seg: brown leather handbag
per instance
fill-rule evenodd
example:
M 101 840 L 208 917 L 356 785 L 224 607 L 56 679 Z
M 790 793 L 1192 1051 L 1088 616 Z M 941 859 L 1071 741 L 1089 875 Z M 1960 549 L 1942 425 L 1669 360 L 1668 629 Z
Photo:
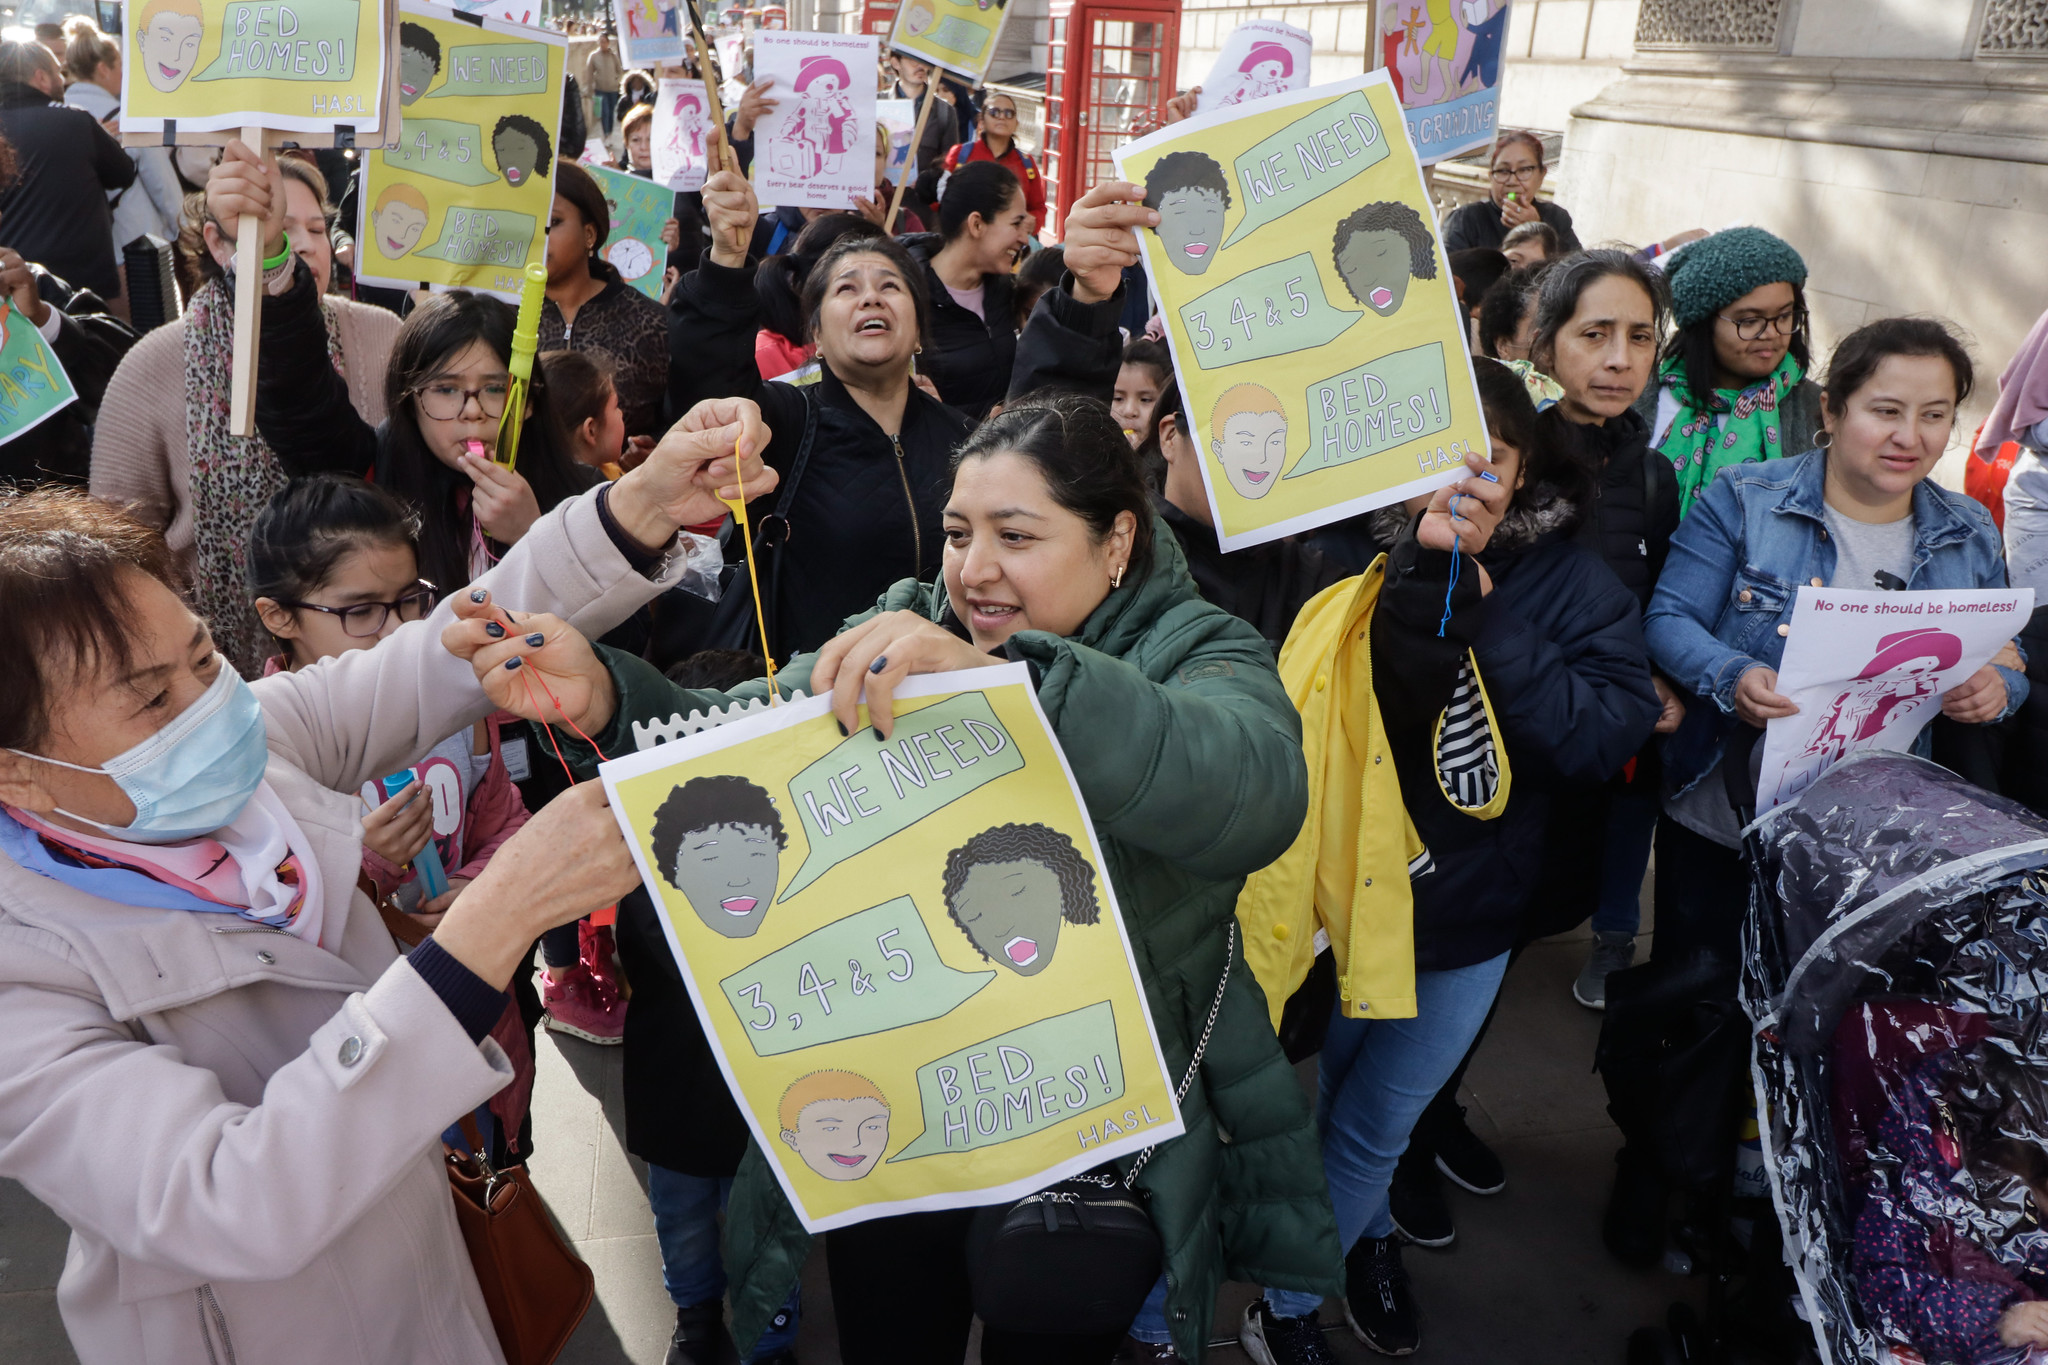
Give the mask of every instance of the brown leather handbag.
M 469 1152 L 446 1148 L 446 1162 L 456 1215 L 490 1318 L 508 1365 L 550 1365 L 560 1354 L 594 1298 L 594 1275 L 558 1232 L 523 1164 L 494 1167 L 473 1115 L 465 1114 L 458 1125 Z M 401 948 L 414 947 L 428 935 L 419 923 L 378 892 L 366 873 L 358 883 Z

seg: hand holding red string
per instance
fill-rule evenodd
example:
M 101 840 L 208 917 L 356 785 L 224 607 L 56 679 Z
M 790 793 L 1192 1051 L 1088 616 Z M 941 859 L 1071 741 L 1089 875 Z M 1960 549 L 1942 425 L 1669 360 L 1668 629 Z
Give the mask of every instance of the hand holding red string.
M 599 734 L 612 720 L 618 701 L 610 674 L 595 655 L 587 638 L 556 615 L 509 612 L 491 602 L 487 591 L 479 588 L 459 592 L 453 602 L 456 621 L 444 629 L 441 642 L 451 653 L 471 664 L 486 695 L 497 706 L 530 721 L 571 726 L 587 738 Z
M 728 510 L 721 499 L 743 495 L 751 501 L 775 489 L 780 477 L 761 461 L 771 436 L 757 405 L 750 400 L 729 398 L 701 401 L 667 431 L 642 463 L 620 478 L 609 495 L 609 508 L 623 530 L 649 548 L 666 542 L 679 527 L 719 520 Z

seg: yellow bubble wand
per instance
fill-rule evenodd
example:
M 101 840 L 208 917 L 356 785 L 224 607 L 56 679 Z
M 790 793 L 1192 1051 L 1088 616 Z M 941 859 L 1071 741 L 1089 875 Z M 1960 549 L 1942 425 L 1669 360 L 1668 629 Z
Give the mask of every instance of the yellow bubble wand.
M 529 262 L 524 269 L 524 279 L 508 365 L 510 384 L 502 417 L 494 461 L 509 470 L 515 465 L 539 339 L 539 329 L 547 279 L 546 267 L 540 262 Z
M 735 442 L 735 479 L 740 485 L 739 495 L 733 499 L 720 498 L 731 510 L 747 548 L 746 565 L 751 587 L 769 688 L 769 701 L 771 707 L 779 704 L 779 694 L 775 680 L 776 669 L 768 637 L 758 577 L 757 557 L 751 531 L 742 472 L 740 468 L 738 446 Z

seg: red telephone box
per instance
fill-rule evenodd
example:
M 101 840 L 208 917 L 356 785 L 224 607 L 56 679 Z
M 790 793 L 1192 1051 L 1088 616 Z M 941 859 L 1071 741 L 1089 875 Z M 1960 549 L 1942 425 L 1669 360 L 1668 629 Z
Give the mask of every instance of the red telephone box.
M 1176 91 L 1180 0 L 1053 0 L 1050 16 L 1044 134 L 1044 172 L 1052 187 L 1052 227 L 1057 233 L 1067 211 L 1094 183 L 1113 176 L 1112 150 L 1129 139 L 1134 125 L 1163 116 L 1165 103 Z

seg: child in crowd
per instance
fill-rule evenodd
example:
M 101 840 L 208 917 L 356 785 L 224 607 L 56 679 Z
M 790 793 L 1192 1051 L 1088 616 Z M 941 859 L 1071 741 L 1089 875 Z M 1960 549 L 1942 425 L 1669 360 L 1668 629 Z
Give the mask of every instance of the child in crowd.
M 1111 405 L 1111 414 L 1117 420 L 1134 449 L 1142 449 L 1152 426 L 1153 411 L 1167 382 L 1173 375 L 1172 361 L 1164 342 L 1141 336 L 1127 343 L 1116 380 Z
M 347 652 L 372 648 L 403 624 L 425 619 L 438 599 L 437 587 L 420 576 L 417 551 L 420 518 L 390 493 L 352 476 L 325 474 L 294 480 L 272 498 L 253 523 L 245 576 L 256 614 L 281 651 L 265 664 L 264 675 L 301 668 Z M 501 724 L 523 725 L 500 714 L 441 741 L 418 766 L 412 780 L 387 799 L 381 792 L 363 815 L 363 872 L 379 898 L 392 897 L 423 934 L 435 926 L 460 892 L 529 816 L 506 766 Z M 527 1113 L 534 1073 L 530 1039 L 515 1001 L 509 1004 L 492 1033 L 515 1065 L 516 1079 L 490 1101 L 489 1110 L 498 1127 L 494 1146 L 499 1155 L 529 1152 Z M 431 844 L 445 875 L 446 889 L 430 895 L 417 860 Z
M 627 444 L 624 421 L 608 359 L 603 352 L 558 350 L 539 355 L 548 388 L 552 392 L 576 463 L 601 471 L 607 479 L 617 479 L 623 473 Z

